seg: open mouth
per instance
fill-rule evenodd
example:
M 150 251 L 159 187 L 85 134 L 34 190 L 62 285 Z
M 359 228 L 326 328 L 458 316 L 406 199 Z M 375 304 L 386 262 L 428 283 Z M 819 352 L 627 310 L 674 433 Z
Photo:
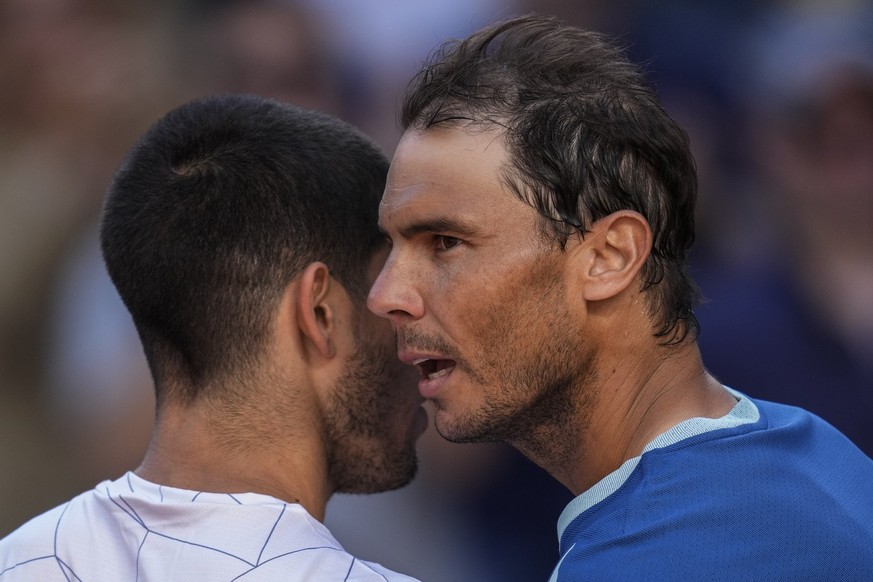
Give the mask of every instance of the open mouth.
M 455 368 L 456 361 L 448 359 L 431 359 L 423 358 L 412 363 L 418 368 L 423 379 L 434 380 L 447 374 Z

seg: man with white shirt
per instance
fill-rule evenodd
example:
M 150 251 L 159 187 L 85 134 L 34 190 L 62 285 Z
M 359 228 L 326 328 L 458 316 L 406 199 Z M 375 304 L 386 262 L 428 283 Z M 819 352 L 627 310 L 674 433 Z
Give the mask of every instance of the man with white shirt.
M 696 175 L 686 133 L 668 116 L 638 70 L 605 37 L 547 18 L 530 16 L 495 24 L 438 50 L 412 81 L 401 110 L 402 137 L 394 155 L 380 210 L 380 225 L 392 242 L 391 252 L 369 295 L 370 309 L 393 322 L 399 358 L 420 368 L 419 392 L 433 403 L 436 429 L 454 442 L 504 441 L 510 443 L 576 494 L 559 521 L 560 557 L 553 581 L 601 580 L 873 579 L 873 462 L 833 427 L 801 409 L 755 400 L 724 386 L 707 372 L 697 347 L 696 288 L 687 271 L 686 254 L 693 242 Z
M 388 159 L 359 131 L 330 116 L 254 96 L 230 96 L 199 99 L 172 111 L 154 125 L 131 150 L 112 183 L 104 208 L 100 237 L 106 267 L 136 325 L 154 380 L 158 405 L 153 438 L 141 466 L 29 521 L 0 542 L 0 581 L 27 580 L 412 580 L 346 553 L 322 523 L 327 502 L 334 492 L 370 493 L 402 487 L 416 474 L 415 444 L 427 423 L 410 369 L 395 358 L 390 326 L 366 310 L 365 296 L 388 251 L 377 228 L 378 201 L 385 183 Z

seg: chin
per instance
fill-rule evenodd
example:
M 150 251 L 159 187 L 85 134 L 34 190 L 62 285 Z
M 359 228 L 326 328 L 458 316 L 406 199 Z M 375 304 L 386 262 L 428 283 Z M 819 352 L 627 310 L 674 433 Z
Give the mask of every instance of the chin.
M 522 418 L 527 414 L 527 410 L 522 409 L 510 411 L 487 406 L 483 408 L 454 413 L 450 413 L 446 408 L 438 408 L 434 415 L 434 425 L 438 434 L 445 439 L 454 443 L 489 443 L 508 442 L 514 440 L 523 430 L 518 427 L 515 419 Z
M 393 476 L 388 480 L 384 474 L 374 479 L 369 477 L 346 483 L 338 487 L 336 493 L 357 494 L 372 494 L 385 492 L 400 489 L 412 482 L 417 474 L 417 462 L 405 475 Z
M 416 476 L 418 469 L 418 458 L 413 444 L 409 449 L 392 455 L 386 455 L 387 447 L 381 448 L 379 454 L 375 454 L 371 451 L 358 451 L 358 454 L 350 454 L 345 462 L 336 462 L 332 468 L 333 480 L 336 485 L 336 491 L 340 493 L 359 494 L 370 494 L 399 489 L 410 483 Z
M 437 432 L 441 437 L 452 443 L 485 443 L 498 442 L 499 440 L 489 433 L 487 429 L 479 424 L 470 422 L 469 419 L 461 420 L 450 418 L 444 418 L 439 412 L 435 417 L 434 425 Z

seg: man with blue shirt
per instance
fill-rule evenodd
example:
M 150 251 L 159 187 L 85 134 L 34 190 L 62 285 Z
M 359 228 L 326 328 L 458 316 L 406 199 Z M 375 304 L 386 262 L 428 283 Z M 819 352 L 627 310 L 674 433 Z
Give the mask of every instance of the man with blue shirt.
M 394 156 L 380 210 L 380 224 L 393 246 L 368 298 L 371 310 L 393 322 L 400 359 L 420 368 L 419 392 L 433 403 L 437 431 L 453 442 L 505 441 L 513 445 L 577 495 L 559 519 L 560 559 L 551 580 L 823 579 L 860 580 L 873 578 L 873 462 L 833 427 L 801 409 L 755 400 L 726 387 L 706 371 L 697 346 L 698 325 L 693 312 L 699 294 L 686 268 L 686 254 L 693 242 L 697 180 L 686 134 L 666 113 L 638 69 L 602 36 L 534 15 L 496 24 L 441 48 L 413 80 L 400 115 L 404 133 Z

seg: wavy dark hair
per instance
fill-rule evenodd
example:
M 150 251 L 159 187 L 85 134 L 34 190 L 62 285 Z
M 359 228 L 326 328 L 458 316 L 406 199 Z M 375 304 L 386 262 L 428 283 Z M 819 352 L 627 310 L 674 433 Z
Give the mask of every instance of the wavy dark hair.
M 595 221 L 621 209 L 635 210 L 647 218 L 654 235 L 653 249 L 642 270 L 642 289 L 647 292 L 656 335 L 668 344 L 681 342 L 687 337 L 695 337 L 700 329 L 693 311 L 699 300 L 699 290 L 688 274 L 687 253 L 694 240 L 694 213 L 698 181 L 687 134 L 668 115 L 641 70 L 627 59 L 622 49 L 602 35 L 567 25 L 554 18 L 529 15 L 491 25 L 462 40 L 451 40 L 434 52 L 408 87 L 400 114 L 402 130 L 423 130 L 435 125 L 468 124 L 503 127 L 510 158 L 501 172 L 504 182 L 542 215 L 545 233 L 563 249 L 572 232 L 584 234 Z
M 159 400 L 171 389 L 182 399 L 192 400 L 211 379 L 240 375 L 260 357 L 279 298 L 290 281 L 310 263 L 320 260 L 362 305 L 368 289 L 367 268 L 374 253 L 383 243 L 378 227 L 378 204 L 385 184 L 388 162 L 383 153 L 355 128 L 333 117 L 253 95 L 223 95 L 197 100 L 173 110 L 152 126 L 128 154 L 109 189 L 102 216 L 101 245 L 106 267 L 138 330 L 153 375 Z

